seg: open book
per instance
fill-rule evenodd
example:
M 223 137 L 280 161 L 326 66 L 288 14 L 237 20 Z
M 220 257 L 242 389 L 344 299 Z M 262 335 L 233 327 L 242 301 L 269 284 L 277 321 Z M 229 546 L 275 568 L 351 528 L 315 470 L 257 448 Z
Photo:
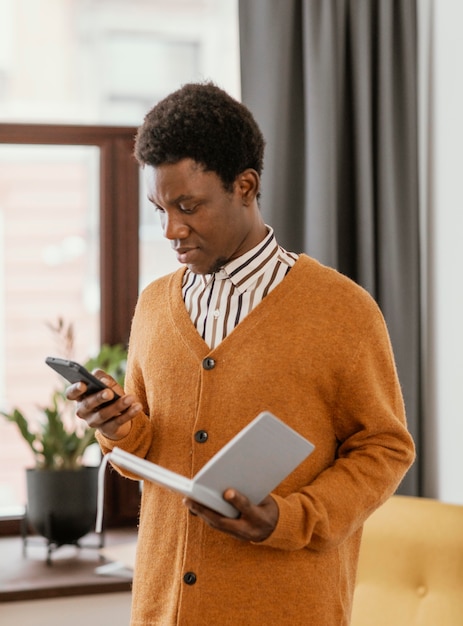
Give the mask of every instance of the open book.
M 222 495 L 227 488 L 233 488 L 243 493 L 255 504 L 259 503 L 290 473 L 313 451 L 314 445 L 269 412 L 263 412 L 245 427 L 208 461 L 194 477 L 190 479 L 115 447 L 106 457 L 115 465 L 125 469 L 141 477 L 184 495 L 228 517 L 237 517 L 238 513 L 234 507 L 223 499 Z

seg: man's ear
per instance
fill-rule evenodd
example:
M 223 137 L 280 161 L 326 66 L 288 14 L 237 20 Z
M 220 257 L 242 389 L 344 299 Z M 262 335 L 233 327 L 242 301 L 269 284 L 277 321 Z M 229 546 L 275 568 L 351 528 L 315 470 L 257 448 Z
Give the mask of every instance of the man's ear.
M 258 195 L 260 188 L 260 178 L 257 172 L 253 169 L 250 168 L 245 170 L 237 176 L 235 183 L 242 197 L 243 204 L 247 206 L 253 203 Z

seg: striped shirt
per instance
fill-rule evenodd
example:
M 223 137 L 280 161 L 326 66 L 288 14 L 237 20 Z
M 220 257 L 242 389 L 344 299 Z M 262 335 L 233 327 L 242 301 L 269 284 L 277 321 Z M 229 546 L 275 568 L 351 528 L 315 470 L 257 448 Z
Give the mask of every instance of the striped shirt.
M 267 225 L 269 232 L 263 241 L 240 257 L 231 261 L 214 274 L 202 275 L 196 274 L 187 269 L 183 277 L 182 292 L 185 305 L 192 321 L 201 336 L 211 349 L 215 348 L 283 279 L 298 258 L 298 254 L 286 252 L 277 242 L 273 230 Z

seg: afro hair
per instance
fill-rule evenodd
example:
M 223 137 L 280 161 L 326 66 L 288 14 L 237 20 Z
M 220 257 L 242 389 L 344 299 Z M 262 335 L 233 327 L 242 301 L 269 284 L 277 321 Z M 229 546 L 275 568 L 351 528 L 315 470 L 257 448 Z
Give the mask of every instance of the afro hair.
M 135 145 L 135 156 L 141 165 L 159 166 L 165 164 L 174 164 L 185 158 L 189 158 L 200 164 L 207 171 L 216 172 L 226 189 L 230 191 L 237 176 L 246 169 L 251 168 L 261 175 L 263 167 L 263 158 L 265 142 L 261 132 L 251 112 L 243 105 L 217 86 L 210 82 L 186 84 L 157 103 L 147 114 L 137 133 Z

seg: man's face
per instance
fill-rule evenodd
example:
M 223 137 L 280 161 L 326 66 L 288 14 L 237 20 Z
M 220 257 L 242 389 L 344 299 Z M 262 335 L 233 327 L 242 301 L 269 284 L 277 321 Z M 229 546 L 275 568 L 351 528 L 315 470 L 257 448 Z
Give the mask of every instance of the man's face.
M 169 239 L 179 262 L 187 265 L 192 272 L 200 274 L 214 273 L 227 262 L 241 255 L 259 243 L 253 239 L 253 211 L 248 202 L 243 201 L 243 187 L 240 183 L 240 177 L 235 181 L 232 192 L 226 192 L 220 178 L 213 172 L 204 171 L 201 166 L 191 159 L 185 159 L 175 164 L 162 165 L 157 167 L 145 165 L 144 170 L 148 193 L 148 198 L 159 214 L 164 236 Z

